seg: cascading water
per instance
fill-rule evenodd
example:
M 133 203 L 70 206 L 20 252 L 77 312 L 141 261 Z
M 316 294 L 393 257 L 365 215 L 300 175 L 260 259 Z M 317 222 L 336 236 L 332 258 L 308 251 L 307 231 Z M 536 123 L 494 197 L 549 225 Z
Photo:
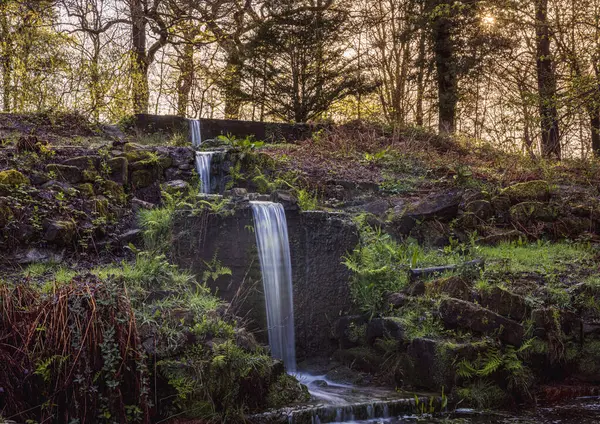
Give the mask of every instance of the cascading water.
M 199 176 L 201 184 L 201 193 L 209 194 L 211 190 L 211 170 L 212 158 L 215 152 L 196 152 L 196 170 Z
M 312 422 L 313 424 L 330 423 L 396 423 L 401 421 L 389 421 L 391 407 L 396 417 L 403 412 L 412 410 L 412 398 L 397 399 L 396 393 L 375 390 L 359 391 L 352 385 L 336 383 L 330 380 L 324 375 L 296 374 L 295 342 L 291 260 L 286 217 L 283 206 L 277 203 L 256 201 L 251 203 L 255 225 L 255 230 L 265 295 L 269 343 L 272 356 L 283 361 L 288 373 L 294 373 L 300 382 L 306 385 L 314 400 L 321 403 L 303 410 L 291 411 L 287 418 L 289 424 Z
M 283 206 L 279 203 L 251 201 L 255 224 L 255 231 L 262 274 L 266 305 L 269 343 L 272 356 L 283 361 L 287 371 L 292 374 L 296 369 L 293 299 L 291 261 L 286 218 Z
M 202 144 L 201 131 L 201 127 L 200 120 L 189 120 L 189 128 L 190 136 L 193 148 L 194 147 L 198 147 Z

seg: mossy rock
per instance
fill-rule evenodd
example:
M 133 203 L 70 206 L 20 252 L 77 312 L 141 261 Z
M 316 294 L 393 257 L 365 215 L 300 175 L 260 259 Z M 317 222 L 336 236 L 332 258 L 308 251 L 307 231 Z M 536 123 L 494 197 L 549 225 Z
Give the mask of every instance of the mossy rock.
M 68 159 L 63 162 L 63 165 L 74 166 L 80 169 L 98 169 L 100 162 L 100 157 L 96 155 L 91 155 L 89 156 L 80 156 Z
M 83 181 L 83 177 L 82 170 L 74 166 L 68 165 L 52 164 L 46 165 L 46 171 L 51 174 L 55 175 L 56 179 L 74 184 L 79 183 Z
M 549 222 L 554 220 L 557 214 L 553 207 L 545 203 L 539 202 L 522 202 L 510 208 L 510 216 L 513 221 L 518 223 L 525 224 L 531 221 L 542 221 Z
M 100 178 L 100 173 L 95 169 L 84 169 L 82 172 L 83 181 L 88 182 L 94 182 L 99 176 Z
M 128 168 L 129 162 L 126 157 L 115 157 L 110 159 L 106 162 L 106 166 L 108 170 L 109 174 L 109 179 L 118 183 L 123 184 L 127 184 L 128 180 Z
M 74 221 L 70 220 L 49 220 L 43 223 L 44 231 L 44 239 L 49 242 L 53 243 L 60 246 L 66 246 L 70 244 L 75 240 L 77 232 L 77 227 Z
M 122 205 L 126 203 L 127 197 L 125 193 L 122 185 L 110 180 L 104 180 L 96 183 L 98 188 L 94 191 L 97 193 L 101 193 L 108 198 L 119 205 Z
M 592 383 L 600 384 L 600 340 L 590 339 L 591 340 L 586 340 L 577 359 L 576 371 L 576 375 L 578 379 Z
M 155 157 L 151 152 L 143 150 L 134 150 L 136 151 L 132 151 L 125 153 L 125 157 L 129 163 L 135 163 L 141 161 L 146 161 L 155 158 Z
M 425 282 L 425 291 L 428 296 L 439 296 L 444 295 L 463 300 L 471 300 L 472 296 L 472 285 L 465 279 L 459 276 L 452 276 L 450 277 L 437 279 L 429 282 Z
M 20 172 L 14 169 L 8 169 L 10 170 L 0 171 L 0 184 L 7 186 L 14 187 L 21 185 L 26 185 L 30 184 L 30 180 L 24 175 Z
M 92 209 L 102 217 L 108 217 L 110 213 L 108 212 L 110 211 L 109 206 L 109 201 L 106 197 L 102 196 L 98 196 L 92 199 Z
M 92 184 L 90 183 L 82 183 L 77 186 L 77 188 L 83 196 L 88 197 L 93 197 L 94 195 L 94 189 Z
M 138 189 L 148 187 L 154 183 L 158 181 L 156 173 L 149 170 L 141 169 L 143 170 L 137 170 L 131 173 L 131 183 L 134 188 Z
M 142 150 L 144 150 L 144 146 L 140 144 L 134 143 L 126 143 L 123 147 L 124 152 L 128 153 L 131 152 Z
M 477 217 L 484 220 L 489 218 L 493 216 L 493 209 L 494 209 L 492 205 L 489 201 L 485 200 L 474 200 L 466 205 L 465 212 L 474 214 Z
M 306 402 L 310 400 L 310 395 L 306 386 L 299 383 L 296 378 L 283 372 L 270 387 L 267 396 L 267 408 L 278 408 L 290 405 L 296 403 Z
M 508 197 L 513 204 L 531 201 L 546 201 L 550 198 L 551 192 L 551 187 L 547 181 L 539 180 L 533 181 L 520 183 L 510 186 L 502 190 L 501 194 Z

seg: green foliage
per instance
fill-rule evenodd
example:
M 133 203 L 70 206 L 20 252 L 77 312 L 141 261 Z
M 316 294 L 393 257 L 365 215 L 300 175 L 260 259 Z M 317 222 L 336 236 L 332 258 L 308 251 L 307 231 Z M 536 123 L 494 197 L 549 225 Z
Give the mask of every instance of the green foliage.
M 486 380 L 476 380 L 465 387 L 457 388 L 456 393 L 457 397 L 462 401 L 466 401 L 469 405 L 482 410 L 496 408 L 504 404 L 507 399 L 507 395 L 504 390 L 492 381 Z
M 318 207 L 318 200 L 317 195 L 305 189 L 301 189 L 296 191 L 297 198 L 298 200 L 298 204 L 301 210 L 305 211 L 312 210 L 316 210 Z
M 431 308 L 431 303 L 427 302 L 421 302 L 417 301 L 403 308 L 398 314 L 400 320 L 405 331 L 405 336 L 407 340 L 411 341 L 416 338 L 436 338 L 446 333 L 445 332 L 443 324 L 434 314 Z
M 261 148 L 265 143 L 262 141 L 258 141 L 254 140 L 254 136 L 248 136 L 244 138 L 239 138 L 230 134 L 225 135 L 221 135 L 216 138 L 221 143 L 234 148 L 237 150 L 238 158 L 241 161 L 245 161 L 254 154 L 255 150 Z
M 247 410 L 255 406 L 257 400 L 241 389 L 242 385 L 252 382 L 256 384 L 254 388 L 254 396 L 266 396 L 265 389 L 263 385 L 270 375 L 271 371 L 271 360 L 267 355 L 254 352 L 247 352 L 239 347 L 231 339 L 223 342 L 215 342 L 211 349 L 198 345 L 188 349 L 180 359 L 161 360 L 157 365 L 160 371 L 167 379 L 177 394 L 177 402 L 179 409 L 186 411 L 186 416 L 202 418 L 222 422 L 236 422 L 242 420 Z
M 463 258 L 456 252 L 442 252 L 422 248 L 416 242 L 409 240 L 401 244 L 394 241 L 389 234 L 384 233 L 381 229 L 374 229 L 365 223 L 364 217 L 359 217 L 357 221 L 360 227 L 361 239 L 359 246 L 350 254 L 344 258 L 344 263 L 353 273 L 350 285 L 351 295 L 357 306 L 364 312 L 374 315 L 386 309 L 384 294 L 399 291 L 408 285 L 408 270 L 415 267 L 459 262 Z
M 121 278 L 126 284 L 134 298 L 143 297 L 144 294 L 151 291 L 170 290 L 175 290 L 181 287 L 191 287 L 194 277 L 190 274 L 185 272 L 181 272 L 176 265 L 171 265 L 164 255 L 149 251 L 137 253 L 135 262 L 132 264 L 128 262 L 122 262 L 121 266 L 114 266 L 102 267 L 92 271 L 102 279 L 117 278 Z
M 470 361 L 464 358 L 456 364 L 457 375 L 465 379 L 490 379 L 494 376 L 503 375 L 507 389 L 513 393 L 531 397 L 530 388 L 533 382 L 533 376 L 529 368 L 523 364 L 523 358 L 527 356 L 532 346 L 532 341 L 530 340 L 517 349 L 511 346 L 506 346 L 501 350 L 497 348 L 488 349 L 484 354 L 479 354 L 474 361 Z

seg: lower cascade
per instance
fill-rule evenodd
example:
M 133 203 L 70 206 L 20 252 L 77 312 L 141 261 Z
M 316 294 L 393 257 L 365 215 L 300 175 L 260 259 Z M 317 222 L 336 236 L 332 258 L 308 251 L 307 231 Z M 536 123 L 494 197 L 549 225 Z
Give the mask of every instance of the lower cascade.
M 193 119 L 189 120 L 189 130 L 191 141 L 193 147 L 198 147 L 202 144 L 200 120 Z
M 212 158 L 215 152 L 196 152 L 195 163 L 196 161 L 196 170 L 198 174 L 201 183 L 201 187 L 200 189 L 202 193 L 209 194 L 211 190 L 211 168 Z
M 266 305 L 269 344 L 272 356 L 283 361 L 287 371 L 291 373 L 296 372 L 296 363 L 293 300 L 291 262 L 287 225 L 284 208 L 279 203 L 251 201 L 255 224 L 255 231 L 262 274 Z

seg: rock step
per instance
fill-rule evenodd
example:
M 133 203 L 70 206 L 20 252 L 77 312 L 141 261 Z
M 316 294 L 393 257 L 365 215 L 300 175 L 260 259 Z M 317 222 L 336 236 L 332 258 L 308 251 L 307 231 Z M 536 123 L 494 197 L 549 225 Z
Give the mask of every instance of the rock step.
M 429 410 L 430 397 L 424 397 L 418 399 L 419 405 L 414 398 L 409 398 L 358 403 L 345 405 L 312 405 L 276 410 L 250 417 L 251 423 L 286 424 L 340 423 L 349 422 L 370 422 L 376 420 L 388 419 L 418 412 L 420 405 L 424 405 Z M 443 400 L 439 397 L 433 397 L 433 407 L 436 411 L 440 411 Z

